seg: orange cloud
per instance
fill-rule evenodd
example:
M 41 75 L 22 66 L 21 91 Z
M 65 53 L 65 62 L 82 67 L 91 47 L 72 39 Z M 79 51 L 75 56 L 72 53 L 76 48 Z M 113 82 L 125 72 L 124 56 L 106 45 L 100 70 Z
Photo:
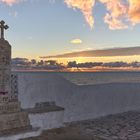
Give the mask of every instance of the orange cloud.
M 107 8 L 107 12 L 104 18 L 104 22 L 108 24 L 110 29 L 114 30 L 117 29 L 121 29 L 128 28 L 128 26 L 125 22 L 127 18 L 128 10 L 128 5 L 121 0 L 100 0 L 101 4 L 102 2 L 106 7 Z
M 9 5 L 11 5 L 18 2 L 18 0 L 0 0 L 0 1 Z
M 107 10 L 107 13 L 105 13 L 104 21 L 107 25 L 108 23 L 109 28 L 113 30 L 120 29 L 125 29 L 132 25 L 135 26 L 135 25 L 140 23 L 140 0 L 64 0 L 64 1 L 68 6 L 69 7 L 75 9 L 79 9 L 82 13 L 84 16 L 86 21 L 92 29 L 94 25 L 93 7 L 94 9 L 95 3 L 96 1 L 100 1 L 103 5 L 104 4 Z M 24 0 L 0 0 L 0 2 L 2 2 L 6 4 L 11 5 L 15 3 L 17 3 L 21 1 L 26 1 Z
M 83 14 L 87 22 L 92 29 L 94 24 L 94 19 L 92 15 L 92 11 L 95 3 L 95 0 L 64 0 L 66 4 L 70 7 L 75 8 L 81 10 L 81 11 Z
M 104 18 L 104 22 L 108 24 L 110 29 L 114 30 L 117 29 L 121 29 L 128 28 L 128 25 L 126 23 L 128 15 L 128 4 L 124 3 L 124 0 L 98 0 L 106 6 L 107 10 L 107 12 Z M 95 4 L 95 0 L 65 0 L 65 2 L 69 7 L 76 8 L 81 10 L 88 24 L 89 24 L 91 28 L 93 28 L 94 22 L 94 18 L 92 14 L 93 9 Z
M 130 3 L 129 8 L 129 13 L 130 19 L 133 24 L 134 25 L 140 23 L 140 0 L 129 0 L 129 5 Z

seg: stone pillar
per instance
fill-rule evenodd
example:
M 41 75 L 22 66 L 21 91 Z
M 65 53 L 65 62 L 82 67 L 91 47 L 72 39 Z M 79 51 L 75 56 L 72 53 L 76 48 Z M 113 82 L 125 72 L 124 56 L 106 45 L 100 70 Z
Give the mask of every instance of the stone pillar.
M 10 65 L 11 59 L 11 47 L 9 43 L 7 41 L 0 39 L 0 95 L 11 94 L 11 63 Z
M 0 133 L 4 132 L 5 131 L 10 131 L 14 129 L 29 128 L 27 127 L 31 128 L 29 119 L 27 113 L 21 109 L 20 104 L 18 101 L 17 92 L 18 94 L 17 82 L 17 78 L 15 75 L 11 75 L 11 45 L 6 40 L 2 39 L 0 39 Z

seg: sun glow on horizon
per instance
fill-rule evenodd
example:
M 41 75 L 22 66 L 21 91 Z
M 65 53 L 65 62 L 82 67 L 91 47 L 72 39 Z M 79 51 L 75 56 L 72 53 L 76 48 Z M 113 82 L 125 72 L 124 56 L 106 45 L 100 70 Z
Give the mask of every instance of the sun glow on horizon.
M 59 63 L 63 63 L 66 64 L 71 61 L 76 61 L 78 63 L 93 62 L 119 62 L 121 61 L 130 63 L 131 62 L 137 61 L 140 62 L 140 55 L 134 55 L 130 56 L 107 56 L 103 57 L 105 56 L 99 57 L 75 57 L 69 58 L 71 57 L 67 58 L 47 58 L 42 60 L 55 60 Z M 41 58 L 37 59 L 40 60 L 41 60 Z

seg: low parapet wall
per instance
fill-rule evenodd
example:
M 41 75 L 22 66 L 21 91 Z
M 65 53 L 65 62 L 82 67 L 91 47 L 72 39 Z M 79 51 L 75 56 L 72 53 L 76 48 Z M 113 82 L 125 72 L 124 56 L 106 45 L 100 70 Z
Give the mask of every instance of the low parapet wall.
M 140 108 L 140 84 L 138 83 L 120 83 L 104 84 L 87 86 L 78 86 L 72 83 L 71 83 L 59 75 L 55 73 L 41 73 L 37 72 L 29 73 L 31 72 L 25 73 L 20 73 L 22 72 L 18 73 L 19 95 L 19 99 L 23 108 L 29 108 L 34 107 L 35 104 L 39 102 L 53 101 L 57 102 L 55 103 L 60 106 L 65 108 L 64 117 L 64 121 L 66 122 L 77 121 L 96 118 L 98 117 L 107 115 L 112 114 L 119 113 L 131 110 L 139 110 Z

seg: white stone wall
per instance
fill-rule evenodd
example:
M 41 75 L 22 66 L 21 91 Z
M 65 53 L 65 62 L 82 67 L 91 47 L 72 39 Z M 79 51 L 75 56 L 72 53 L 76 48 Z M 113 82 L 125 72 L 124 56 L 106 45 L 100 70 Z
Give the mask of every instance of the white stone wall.
M 53 129 L 54 128 L 58 128 L 63 126 L 63 120 L 64 110 L 60 111 L 56 111 L 44 113 L 37 113 L 31 114 L 31 113 L 29 114 L 30 124 L 33 126 L 31 127 L 37 128 L 41 128 L 43 130 Z
M 35 103 L 39 102 L 50 101 L 55 101 L 57 105 L 58 105 L 65 108 L 64 117 L 64 121 L 67 122 L 75 121 L 80 120 L 90 119 L 110 114 L 125 112 L 126 111 L 140 109 L 140 84 L 132 83 L 119 83 L 105 84 L 90 86 L 78 86 L 73 84 L 54 73 L 42 73 L 36 72 L 32 73 L 28 72 L 29 73 L 18 73 L 19 77 L 18 76 L 19 82 L 19 99 L 21 102 L 22 107 L 25 108 L 34 107 Z

